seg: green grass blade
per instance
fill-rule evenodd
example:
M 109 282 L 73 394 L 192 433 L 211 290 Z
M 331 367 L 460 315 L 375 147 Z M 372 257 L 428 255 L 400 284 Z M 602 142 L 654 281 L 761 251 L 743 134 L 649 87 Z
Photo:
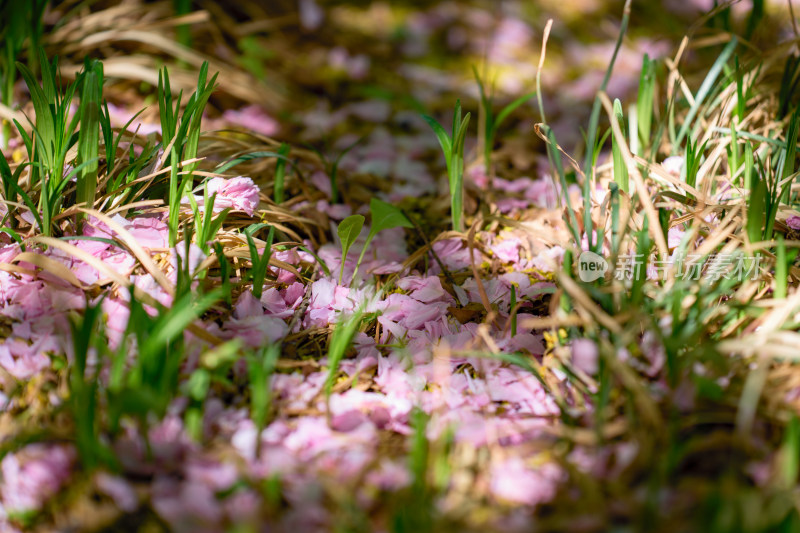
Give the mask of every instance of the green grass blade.
M 451 139 L 440 124 L 432 117 L 427 115 L 422 115 L 422 117 L 431 127 L 436 135 L 446 159 L 449 163 L 452 152 L 452 143 Z
M 703 104 L 705 100 L 711 92 L 720 73 L 734 51 L 738 43 L 737 37 L 732 37 L 730 42 L 726 45 L 715 61 L 701 85 L 695 97 L 694 105 L 689 110 L 677 135 L 674 146 L 676 147 L 680 145 L 691 127 L 693 127 L 694 120 Z
M 622 191 L 629 193 L 629 182 L 628 169 L 622 154 L 622 151 L 616 140 L 612 136 L 612 148 L 613 170 L 614 180 Z M 614 116 L 614 121 L 615 119 L 621 126 L 624 120 L 621 104 L 619 100 L 615 99 L 613 106 Z
M 651 141 L 651 128 L 653 113 L 655 84 L 656 80 L 655 69 L 655 62 L 651 61 L 648 55 L 644 54 L 641 71 L 636 106 L 639 138 L 643 148 L 647 148 Z
M 497 129 L 510 115 L 512 113 L 522 105 L 537 95 L 535 91 L 532 91 L 521 96 L 510 103 L 499 112 L 493 124 L 494 129 Z
M 352 341 L 361 323 L 361 319 L 363 315 L 363 311 L 359 308 L 351 315 L 341 319 L 337 324 L 334 329 L 329 346 L 328 353 L 328 374 L 324 386 L 325 399 L 329 398 L 338 373 L 340 363 L 352 343 Z
M 87 59 L 81 96 L 80 109 L 80 127 L 78 143 L 78 163 L 87 165 L 78 173 L 76 188 L 76 202 L 90 208 L 94 205 L 96 191 L 98 171 L 99 139 L 101 111 L 100 104 L 102 99 L 103 71 L 102 63 L 95 61 L 90 63 Z M 79 221 L 83 215 L 79 213 L 78 217 Z
M 285 195 L 285 186 L 284 184 L 286 168 L 286 163 L 288 160 L 288 155 L 291 147 L 286 143 L 282 143 L 279 148 L 278 152 L 278 156 L 276 163 L 274 183 L 274 200 L 277 205 L 283 203 Z

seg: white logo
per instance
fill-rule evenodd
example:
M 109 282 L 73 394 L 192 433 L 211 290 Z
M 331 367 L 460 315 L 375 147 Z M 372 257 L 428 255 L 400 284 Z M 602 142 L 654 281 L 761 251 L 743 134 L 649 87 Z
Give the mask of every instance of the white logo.
M 584 282 L 592 282 L 604 276 L 609 268 L 608 262 L 601 256 L 591 251 L 585 251 L 580 255 L 579 260 L 578 271 L 580 279 Z

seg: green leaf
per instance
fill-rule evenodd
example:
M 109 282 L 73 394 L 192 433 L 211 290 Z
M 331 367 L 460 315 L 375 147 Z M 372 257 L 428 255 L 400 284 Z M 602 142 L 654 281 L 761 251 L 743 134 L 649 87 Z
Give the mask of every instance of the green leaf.
M 783 489 L 788 490 L 797 485 L 798 475 L 800 472 L 800 419 L 793 415 L 786 427 L 782 445 L 779 454 L 779 463 L 778 482 Z
M 767 209 L 766 204 L 767 187 L 765 182 L 754 175 L 752 180 L 758 180 L 751 193 L 747 214 L 747 233 L 750 241 L 754 243 L 762 240 L 763 229 L 765 225 Z
M 321 259 L 318 255 L 305 246 L 298 246 L 297 248 L 307 253 L 313 257 L 317 262 L 323 271 L 326 276 L 330 276 L 331 272 L 325 261 Z
M 428 115 L 421 116 L 430 125 L 436 135 L 445 156 L 451 199 L 451 207 L 454 230 L 463 231 L 462 224 L 463 185 L 462 181 L 463 167 L 463 147 L 470 116 L 469 112 L 462 120 L 462 110 L 460 100 L 456 101 L 453 119 L 452 136 L 449 136 L 438 122 Z
M 47 97 L 31 71 L 23 63 L 17 63 L 17 67 L 24 79 L 30 93 L 36 117 L 36 122 L 42 132 L 43 139 L 47 148 L 50 144 L 50 141 L 54 140 L 55 132 L 55 126 L 51 109 L 50 104 L 55 102 Z M 49 68 L 43 67 L 43 77 L 45 72 L 49 72 Z
M 788 276 L 788 266 L 786 246 L 782 235 L 779 235 L 778 240 L 775 269 L 775 281 L 774 298 L 779 299 L 785 298 L 787 294 Z
M 175 303 L 167 315 L 162 315 L 162 319 L 150 333 L 145 344 L 141 346 L 140 351 L 141 357 L 146 360 L 150 356 L 163 348 L 174 339 L 183 333 L 188 326 L 222 297 L 221 287 L 200 296 L 199 297 L 191 292 L 187 293 L 183 298 Z
M 219 165 L 214 171 L 216 173 L 223 173 L 232 168 L 244 162 L 255 159 L 268 158 L 274 157 L 282 161 L 292 163 L 279 149 L 279 152 L 263 151 L 258 151 L 242 155 L 224 163 Z
M 464 153 L 464 145 L 471 114 L 467 113 L 454 130 L 453 147 L 450 164 L 448 166 L 448 177 L 451 200 L 451 215 L 453 223 L 453 229 L 456 231 L 463 231 L 463 175 Z M 457 102 L 457 114 L 460 118 L 460 102 Z
M 452 151 L 452 142 L 450 137 L 439 123 L 432 117 L 428 115 L 422 115 L 422 117 L 431 127 L 436 135 L 446 159 L 449 163 Z
M 337 376 L 340 363 L 349 348 L 361 322 L 363 311 L 360 308 L 351 315 L 340 320 L 335 327 L 329 344 L 328 357 L 329 371 L 324 386 L 325 398 L 329 398 L 332 388 Z
M 637 112 L 638 134 L 643 146 L 649 146 L 651 141 L 650 137 L 653 112 L 655 80 L 655 62 L 650 60 L 646 53 L 643 58 L 636 106 Z
M 501 353 L 494 356 L 499 360 L 516 366 L 532 374 L 542 385 L 546 391 L 550 391 L 550 386 L 539 371 L 530 358 L 525 356 L 520 353 L 515 352 L 513 353 Z
M 341 284 L 342 280 L 345 262 L 349 250 L 362 231 L 365 219 L 362 215 L 354 214 L 344 219 L 339 225 L 337 229 L 337 233 L 340 239 L 342 251 L 339 284 Z
M 245 232 L 249 247 L 253 266 L 251 274 L 253 284 L 252 289 L 253 294 L 257 299 L 261 297 L 264 281 L 272 252 L 272 247 L 275 231 L 275 227 L 270 227 L 263 254 L 259 257 L 255 243 L 251 235 L 256 231 L 253 227 L 259 228 L 267 225 L 262 223 L 250 228 Z
M 494 123 L 495 119 L 492 108 L 492 100 L 488 97 L 482 81 L 475 66 L 472 65 L 473 74 L 478 85 L 480 98 L 480 108 L 483 113 L 484 122 L 483 135 L 483 144 L 485 173 L 488 175 L 491 171 L 491 153 L 493 149 L 495 128 Z
M 800 121 L 800 105 L 793 112 L 789 121 L 789 126 L 786 135 L 786 147 L 783 162 L 782 172 L 777 175 L 782 181 L 795 173 L 796 153 L 796 146 L 798 138 L 798 121 Z M 785 203 L 789 203 L 791 183 L 786 183 L 785 193 L 781 195 L 782 199 Z
M 469 122 L 471 117 L 471 113 L 467 113 L 464 117 L 459 126 L 456 133 L 455 140 L 453 144 L 454 148 L 454 154 L 458 153 L 457 154 L 463 158 L 463 149 Z
M 373 197 L 370 201 L 371 227 L 368 239 L 369 240 L 381 231 L 397 227 L 413 228 L 413 225 L 403 213 L 400 209 L 388 203 Z
M 80 104 L 80 125 L 78 144 L 78 164 L 86 164 L 78 174 L 76 189 L 76 203 L 83 203 L 91 209 L 94 205 L 97 181 L 101 108 L 103 77 L 103 67 L 101 62 L 97 61 L 90 62 L 87 57 Z M 79 214 L 78 219 L 83 218 L 83 214 Z
M 627 30 L 630 16 L 630 0 L 626 2 L 615 47 L 597 95 L 594 100 L 587 131 L 584 168 L 583 198 L 584 208 L 584 215 L 583 228 L 588 238 L 588 242 L 590 249 L 595 247 L 591 204 L 592 198 L 591 192 L 593 185 L 592 159 L 594 144 L 596 140 L 599 121 L 601 104 L 599 92 L 604 92 L 608 86 L 619 51 L 622 45 L 624 36 Z M 580 240 L 577 245 L 580 247 Z
M 497 129 L 505 120 L 512 113 L 523 104 L 535 96 L 537 92 L 533 91 L 518 97 L 499 112 L 493 124 L 494 129 Z
M 70 235 L 66 236 L 62 236 L 57 239 L 67 241 L 81 240 L 90 241 L 101 242 L 108 245 L 116 247 L 122 250 L 123 248 L 119 242 L 110 239 L 99 237 L 80 235 Z
M 371 223 L 371 227 L 361 252 L 357 261 L 356 267 L 351 280 L 351 284 L 356 280 L 359 268 L 368 247 L 372 240 L 380 231 L 397 227 L 413 228 L 413 225 L 400 209 L 388 203 L 373 197 L 370 202 Z
M 451 138 L 453 139 L 457 138 L 459 125 L 461 124 L 462 118 L 462 109 L 460 99 L 457 99 L 455 106 L 453 118 L 452 133 Z
M 192 373 L 186 385 L 186 389 L 189 397 L 194 400 L 199 402 L 205 399 L 210 385 L 211 377 L 207 369 L 199 368 Z
M 279 148 L 278 153 L 279 156 L 276 163 L 274 185 L 274 200 L 276 204 L 281 204 L 284 200 L 284 182 L 287 158 L 291 147 L 287 143 L 282 143 Z
M 745 147 L 745 162 L 744 179 L 743 181 L 745 190 L 752 192 L 753 178 L 755 165 L 752 145 L 750 142 L 746 142 Z
M 0 228 L 0 233 L 5 233 L 15 240 L 15 242 L 20 245 L 21 251 L 25 252 L 25 246 L 22 238 L 14 229 L 7 227 Z
M 623 157 L 622 151 L 616 138 L 612 134 L 613 175 L 614 180 L 621 190 L 627 193 L 629 192 L 629 182 L 628 169 Z M 623 114 L 620 99 L 615 99 L 613 104 L 614 120 L 618 122 L 622 128 Z
M 281 352 L 279 343 L 274 343 L 261 348 L 257 354 L 249 357 L 247 361 L 251 398 L 251 416 L 259 431 L 265 427 L 269 412 L 271 399 L 269 385 L 270 378 L 274 372 Z
M 677 136 L 674 146 L 679 146 L 692 125 L 695 118 L 705 100 L 712 90 L 717 78 L 738 44 L 737 37 L 732 37 L 731 40 L 725 47 L 715 61 L 701 85 L 695 97 L 694 103 L 690 109 Z
M 167 68 L 163 68 L 159 75 L 158 98 L 162 129 L 162 142 L 164 149 L 172 143 L 170 154 L 170 173 L 168 193 L 166 200 L 169 206 L 169 242 L 171 247 L 177 244 L 179 220 L 180 202 L 193 182 L 192 173 L 197 166 L 196 162 L 184 165 L 185 174 L 179 178 L 178 168 L 182 160 L 190 160 L 196 157 L 199 143 L 201 122 L 203 111 L 215 87 L 216 74 L 207 83 L 208 63 L 204 62 L 200 70 L 196 91 L 191 95 L 181 115 L 180 110 L 181 94 L 175 101 L 174 109 Z
M 240 352 L 242 348 L 243 342 L 241 338 L 233 338 L 233 339 L 203 353 L 200 358 L 200 364 L 212 371 L 220 369 L 228 368 L 240 359 Z

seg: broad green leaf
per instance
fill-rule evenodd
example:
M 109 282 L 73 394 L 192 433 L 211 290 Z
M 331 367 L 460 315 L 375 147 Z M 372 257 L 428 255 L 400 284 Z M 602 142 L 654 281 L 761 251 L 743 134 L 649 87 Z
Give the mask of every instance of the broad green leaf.
M 378 233 L 384 230 L 399 227 L 413 228 L 413 225 L 403 213 L 400 209 L 388 203 L 373 197 L 370 201 L 371 225 L 368 241 Z
M 363 228 L 365 218 L 357 213 L 344 219 L 339 225 L 337 229 L 337 233 L 340 239 L 342 251 L 339 284 L 341 284 L 342 280 L 345 262 L 349 250 L 360 234 Z
M 357 279 L 358 270 L 367 250 L 369 245 L 374 237 L 381 231 L 397 227 L 403 227 L 412 228 L 413 225 L 400 209 L 388 203 L 373 197 L 370 202 L 370 211 L 372 220 L 370 230 L 358 259 L 351 283 Z

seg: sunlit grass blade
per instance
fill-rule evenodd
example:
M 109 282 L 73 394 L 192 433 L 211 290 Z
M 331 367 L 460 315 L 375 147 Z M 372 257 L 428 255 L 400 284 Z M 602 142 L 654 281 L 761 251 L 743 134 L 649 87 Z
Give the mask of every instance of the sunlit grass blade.
M 450 167 L 452 172 L 449 178 L 451 201 L 451 215 L 453 219 L 453 227 L 455 231 L 464 231 L 464 212 L 463 205 L 464 197 L 463 182 L 464 160 L 464 146 L 467 130 L 471 116 L 468 112 L 457 127 L 453 142 L 454 150 L 451 156 L 453 160 Z
M 697 126 L 694 120 L 706 99 L 712 91 L 717 79 L 723 68 L 733 53 L 738 43 L 737 37 L 732 37 L 729 43 L 726 45 L 709 70 L 694 99 L 694 103 L 689 110 L 685 118 L 683 118 L 682 125 L 673 144 L 673 150 L 680 146 L 684 138 L 689 132 L 690 128 Z
M 196 159 L 199 144 L 201 120 L 207 102 L 216 87 L 216 74 L 208 81 L 208 62 L 203 62 L 198 77 L 197 89 L 190 97 L 182 113 L 180 111 L 181 93 L 174 102 L 168 72 L 165 66 L 159 73 L 158 90 L 158 99 L 162 130 L 162 146 L 165 150 L 171 143 L 169 186 L 167 200 L 169 207 L 169 243 L 172 248 L 177 244 L 181 200 L 191 187 L 192 173 L 197 167 L 197 162 L 190 163 L 183 168 L 184 174 L 179 177 L 179 166 L 182 161 Z
M 750 175 L 751 185 L 747 214 L 747 220 L 746 224 L 748 237 L 751 243 L 760 242 L 766 225 L 767 209 L 767 187 L 765 182 L 755 172 Z
M 612 136 L 612 146 L 613 168 L 614 180 L 622 191 L 629 193 L 629 184 L 628 169 L 623 157 L 621 149 L 618 145 L 617 141 Z M 617 98 L 614 102 L 614 117 L 621 125 L 624 120 L 621 103 Z
M 81 83 L 85 73 L 78 74 L 76 81 L 64 88 L 61 84 L 57 61 L 48 62 L 43 50 L 39 50 L 42 69 L 42 82 L 40 86 L 33 74 L 25 65 L 18 63 L 17 67 L 24 78 L 30 92 L 36 115 L 36 122 L 32 126 L 33 135 L 29 139 L 22 131 L 22 127 L 17 122 L 17 127 L 24 139 L 32 166 L 30 180 L 32 186 L 40 185 L 38 207 L 41 212 L 41 231 L 46 236 L 51 236 L 53 228 L 53 220 L 61 209 L 63 199 L 61 194 L 67 182 L 64 172 L 68 152 L 76 140 L 73 135 L 81 115 L 76 112 L 70 121 L 69 117 L 70 107 L 75 91 Z
M 648 148 L 651 141 L 651 129 L 654 107 L 654 100 L 656 80 L 655 62 L 651 60 L 647 54 L 644 54 L 642 64 L 636 106 L 639 139 L 643 148 Z
M 785 180 L 795 173 L 796 169 L 797 142 L 798 140 L 798 121 L 800 121 L 800 106 L 797 106 L 793 112 L 789 120 L 786 136 L 786 147 L 783 153 L 781 172 L 777 173 L 781 181 Z M 784 187 L 781 196 L 781 200 L 786 203 L 789 203 L 791 194 L 791 183 L 787 183 Z
M 99 138 L 103 79 L 103 67 L 101 62 L 87 59 L 84 68 L 80 106 L 80 126 L 78 142 L 78 164 L 85 164 L 77 178 L 76 193 L 76 202 L 92 209 L 94 205 L 98 173 Z M 84 216 L 79 213 L 78 220 Z
M 210 243 L 215 239 L 227 216 L 231 209 L 227 207 L 214 216 L 214 206 L 217 193 L 210 195 L 209 197 L 207 183 L 203 183 L 203 209 L 201 210 L 193 194 L 189 194 L 188 197 L 194 216 L 196 240 L 198 246 L 206 255 L 210 249 Z
M 584 212 L 584 230 L 587 236 L 589 248 L 594 248 L 594 234 L 591 213 L 592 187 L 594 172 L 593 150 L 597 136 L 601 106 L 600 94 L 606 90 L 627 28 L 630 16 L 631 0 L 626 0 L 623 9 L 623 14 L 619 32 L 613 53 L 597 95 L 594 100 L 586 137 L 583 192 Z
M 463 176 L 464 154 L 464 143 L 471 114 L 469 112 L 462 119 L 460 99 L 455 106 L 452 129 L 452 134 L 448 135 L 442 126 L 434 119 L 427 115 L 422 115 L 423 119 L 430 125 L 437 137 L 446 161 L 451 201 L 451 214 L 454 231 L 463 231 Z
M 272 246 L 275 233 L 275 228 L 270 225 L 268 236 L 263 253 L 259 256 L 255 242 L 253 239 L 252 234 L 259 229 L 267 225 L 264 224 L 257 224 L 245 231 L 251 257 L 252 267 L 251 274 L 253 295 L 257 298 L 260 298 L 263 291 L 263 286 L 272 252 Z
M 148 335 L 147 341 L 140 346 L 140 357 L 145 360 L 152 358 L 154 354 L 161 350 L 173 340 L 184 332 L 188 326 L 212 305 L 222 297 L 221 289 L 217 288 L 205 294 L 199 295 L 189 293 L 180 300 L 175 302 L 168 312 L 155 326 Z
M 491 155 L 494 148 L 495 137 L 500 126 L 515 110 L 536 95 L 535 91 L 526 94 L 519 97 L 504 107 L 495 117 L 493 109 L 493 99 L 491 94 L 487 93 L 483 82 L 476 68 L 473 65 L 473 73 L 478 85 L 483 126 L 482 131 L 479 135 L 482 135 L 481 143 L 484 151 L 484 171 L 488 176 L 491 172 Z M 426 120 L 430 123 L 430 116 Z
M 783 236 L 779 236 L 776 257 L 774 281 L 775 279 L 774 296 L 777 299 L 782 299 L 786 297 L 787 293 L 788 274 L 787 255 L 786 247 Z

